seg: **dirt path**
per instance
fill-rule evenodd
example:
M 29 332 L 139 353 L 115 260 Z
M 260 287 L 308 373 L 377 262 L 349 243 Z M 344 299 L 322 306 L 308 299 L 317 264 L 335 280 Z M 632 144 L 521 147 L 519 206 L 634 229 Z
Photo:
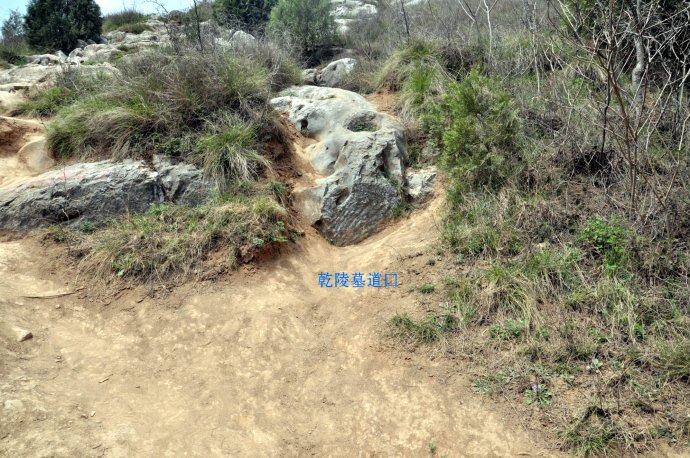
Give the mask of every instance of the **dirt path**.
M 0 394 L 6 405 L 0 418 L 0 452 L 13 456 L 429 456 L 430 443 L 446 456 L 552 456 L 532 443 L 517 421 L 473 395 L 461 368 L 446 362 L 430 363 L 427 357 L 396 349 L 384 338 L 385 323 L 394 313 L 413 308 L 414 296 L 407 291 L 409 279 L 401 274 L 398 290 L 362 290 L 320 289 L 317 284 L 318 271 L 385 271 L 395 260 L 418 254 L 436 239 L 435 222 L 439 200 L 429 208 L 354 247 L 335 248 L 311 233 L 291 252 L 257 269 L 245 269 L 219 283 L 186 285 L 162 300 L 143 299 L 143 291 L 132 289 L 108 306 L 74 295 L 50 299 L 31 299 L 21 296 L 54 295 L 72 289 L 63 272 L 51 272 L 43 263 L 48 254 L 36 239 L 0 243 L 0 311 L 6 325 L 17 325 L 33 331 L 34 339 L 17 344 L 7 332 L 3 335 Z
M 414 281 L 399 270 L 399 289 L 322 289 L 317 284 L 318 272 L 387 272 L 405 259 L 422 254 L 437 241 L 436 219 L 442 202 L 438 199 L 425 209 L 355 246 L 337 249 L 312 232 L 276 260 L 245 268 L 220 282 L 183 285 L 163 299 L 150 299 L 142 288 L 126 290 L 103 303 L 88 291 L 75 292 L 74 272 L 61 265 L 62 248 L 43 244 L 35 237 L 0 242 L 0 456 L 91 456 L 430 456 L 430 446 L 437 446 L 438 456 L 554 456 L 533 440 L 506 407 L 498 407 L 472 394 L 471 380 L 456 363 L 402 350 L 385 338 L 386 323 L 394 313 L 415 309 L 415 295 L 408 290 Z M 0 118 L 0 187 L 11 186 L 52 166 L 42 142 L 43 125 L 13 118 Z M 17 327 L 33 332 L 32 339 L 17 342 Z

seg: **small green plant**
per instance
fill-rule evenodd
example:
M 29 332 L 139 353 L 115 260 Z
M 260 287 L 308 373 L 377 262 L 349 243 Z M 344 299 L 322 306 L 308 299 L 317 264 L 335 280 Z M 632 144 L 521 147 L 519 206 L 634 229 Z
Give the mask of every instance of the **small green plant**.
M 579 237 L 580 241 L 588 245 L 597 253 L 603 257 L 607 271 L 614 272 L 620 268 L 625 259 L 625 253 L 628 235 L 621 226 L 600 217 L 595 217 L 588 220 L 582 230 Z
M 530 388 L 526 389 L 524 393 L 526 400 L 527 404 L 531 405 L 536 403 L 543 405 L 550 405 L 553 395 L 553 394 L 545 385 L 541 384 L 532 384 Z
M 79 226 L 79 231 L 83 233 L 89 234 L 94 232 L 98 229 L 99 225 L 96 223 L 92 221 L 83 221 Z
M 491 325 L 489 329 L 490 336 L 495 339 L 502 340 L 507 340 L 516 339 L 522 336 L 525 332 L 527 328 L 525 321 L 521 320 L 516 320 L 508 319 L 503 322 L 504 323 Z
M 424 283 L 426 284 L 419 285 L 417 289 L 420 293 L 425 294 L 430 294 L 434 292 L 435 290 L 435 285 L 430 283 Z
M 602 367 L 603 367 L 603 363 L 597 358 L 593 358 L 590 363 L 586 366 L 586 368 L 589 372 L 598 373 L 599 373 Z
M 409 341 L 425 343 L 432 343 L 438 341 L 444 334 L 456 331 L 459 327 L 459 320 L 455 315 L 447 313 L 432 315 L 422 320 L 418 321 L 413 320 L 408 314 L 396 314 L 389 322 L 394 335 L 404 340 Z
M 513 370 L 500 369 L 496 374 L 489 374 L 481 376 L 474 380 L 473 387 L 474 391 L 481 394 L 493 393 L 499 391 L 504 387 L 510 384 L 516 379 L 518 374 Z

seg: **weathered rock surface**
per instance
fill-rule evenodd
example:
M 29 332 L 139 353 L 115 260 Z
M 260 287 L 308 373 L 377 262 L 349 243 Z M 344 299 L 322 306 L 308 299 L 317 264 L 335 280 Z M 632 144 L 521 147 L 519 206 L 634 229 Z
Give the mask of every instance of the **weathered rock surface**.
M 23 230 L 60 222 L 91 221 L 101 220 L 116 214 L 145 212 L 152 204 L 167 200 L 192 205 L 201 203 L 207 199 L 212 191 L 212 185 L 203 178 L 200 171 L 187 164 L 174 165 L 164 159 L 155 158 L 153 169 L 141 161 L 127 160 L 120 162 L 106 161 L 76 164 L 44 173 L 11 189 L 0 191 L 0 229 Z
M 334 10 L 333 15 L 338 18 L 360 18 L 374 15 L 377 13 L 377 9 L 375 5 L 357 0 L 333 0 Z
M 340 32 L 344 33 L 348 31 L 351 24 L 356 20 L 376 15 L 377 9 L 375 5 L 358 0 L 332 0 L 333 6 L 333 15 Z
M 322 69 L 308 69 L 303 71 L 303 80 L 305 84 L 310 84 L 328 87 L 338 87 L 342 86 L 346 79 L 352 72 L 357 64 L 357 60 L 352 58 L 343 58 L 332 62 Z
M 434 185 L 437 174 L 436 167 L 431 166 L 420 170 L 412 170 L 408 169 L 406 174 L 407 180 L 407 193 L 411 200 L 416 203 L 423 203 L 429 200 L 434 194 Z
M 307 148 L 306 153 L 318 176 L 310 186 L 295 190 L 296 201 L 302 212 L 325 237 L 338 246 L 354 243 L 374 233 L 390 216 L 392 210 L 402 202 L 406 151 L 402 126 L 393 118 L 377 111 L 366 99 L 355 93 L 339 89 L 305 86 L 290 89 L 271 101 L 274 107 L 287 115 L 290 121 L 306 136 L 317 139 L 317 143 Z
M 0 85 L 4 86 L 9 85 L 17 86 L 24 85 L 37 85 L 53 81 L 55 77 L 66 69 L 68 64 L 60 65 L 47 65 L 30 64 L 22 66 L 16 67 L 4 70 L 0 70 Z M 115 73 L 118 71 L 113 66 L 107 63 L 84 66 L 79 67 L 80 71 L 86 74 L 95 74 L 100 72 Z
M 210 191 L 213 187 L 212 183 L 204 177 L 202 171 L 190 164 L 184 163 L 174 164 L 162 156 L 155 156 L 153 162 L 154 168 L 158 172 L 161 186 L 167 200 L 181 204 L 195 206 L 203 203 L 208 199 Z

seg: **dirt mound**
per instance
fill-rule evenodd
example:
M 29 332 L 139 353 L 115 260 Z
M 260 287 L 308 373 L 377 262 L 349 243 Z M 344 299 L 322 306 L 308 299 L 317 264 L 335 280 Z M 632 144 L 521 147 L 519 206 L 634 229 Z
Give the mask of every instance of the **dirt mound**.
M 0 189 L 14 187 L 30 178 L 51 168 L 56 163 L 48 152 L 43 134 L 45 126 L 40 122 L 8 117 L 0 117 Z
M 44 129 L 42 124 L 36 121 L 25 120 L 21 119 L 6 117 L 0 117 L 0 157 L 14 155 L 31 139 L 42 133 Z

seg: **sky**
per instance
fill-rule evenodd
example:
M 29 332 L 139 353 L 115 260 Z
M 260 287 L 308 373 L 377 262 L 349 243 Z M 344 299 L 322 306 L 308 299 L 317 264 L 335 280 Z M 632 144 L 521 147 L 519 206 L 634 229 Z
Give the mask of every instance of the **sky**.
M 154 3 L 144 0 L 132 1 L 134 0 L 95 0 L 100 6 L 103 14 L 106 14 L 120 11 L 125 7 L 133 7 L 138 10 L 143 12 L 152 13 L 157 12 L 159 8 Z M 23 15 L 26 11 L 26 7 L 30 0 L 0 0 L 0 21 L 4 21 L 9 15 L 11 10 L 17 10 Z M 168 11 L 175 10 L 185 9 L 192 5 L 192 0 L 157 0 L 157 2 L 163 5 Z

